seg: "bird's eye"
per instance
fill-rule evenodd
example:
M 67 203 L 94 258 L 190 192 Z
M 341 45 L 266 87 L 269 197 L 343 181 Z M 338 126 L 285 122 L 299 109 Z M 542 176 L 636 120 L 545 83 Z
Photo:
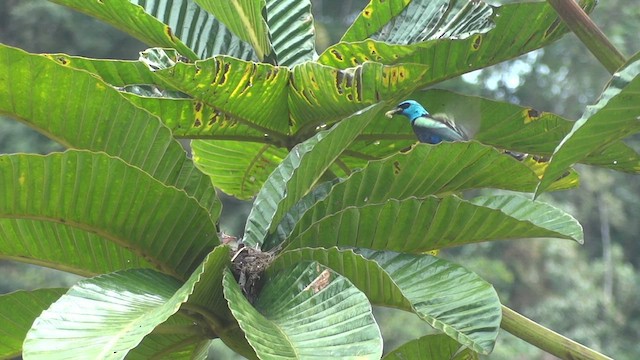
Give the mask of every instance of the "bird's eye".
M 398 107 L 404 110 L 405 109 L 406 109 L 410 107 L 410 104 L 407 102 L 399 104 L 399 106 Z

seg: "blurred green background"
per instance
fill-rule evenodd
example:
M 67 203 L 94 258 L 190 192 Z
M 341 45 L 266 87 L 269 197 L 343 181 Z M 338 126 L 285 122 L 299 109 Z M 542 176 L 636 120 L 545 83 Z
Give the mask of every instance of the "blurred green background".
M 640 177 L 580 166 L 581 187 L 575 190 L 543 195 L 542 199 L 566 210 L 580 221 L 585 231 L 585 245 L 581 246 L 569 241 L 532 239 L 486 243 L 447 250 L 441 256 L 451 259 L 477 272 L 495 286 L 503 303 L 553 330 L 617 359 L 640 359 L 640 353 L 640 229 Z M 595 102 L 610 76 L 574 35 L 568 35 L 554 45 L 507 62 L 442 83 L 437 87 L 533 107 L 539 110 L 553 112 L 571 119 L 579 118 L 585 107 Z M 131 37 L 96 20 L 43 0 L 2 0 L 0 4 L 0 42 L 33 52 L 62 53 L 100 58 L 136 59 L 145 46 Z M 611 0 L 601 2 L 591 16 L 619 49 L 628 56 L 640 50 L 640 8 L 635 0 Z M 312 0 L 317 32 L 319 51 L 337 41 L 367 0 Z M 79 277 L 57 271 L 0 259 L 0 293 L 43 287 L 69 286 Z M 62 150 L 60 146 L 13 119 L 0 117 L 0 153 L 32 152 L 43 153 Z M 385 353 L 407 340 L 419 337 L 430 331 L 430 327 L 411 314 L 389 309 L 375 309 L 385 340 Z M 551 359 L 555 358 L 502 331 L 491 359 Z M 250 204 L 222 195 L 225 207 L 221 224 L 225 232 L 240 236 Z M 211 351 L 211 358 L 226 359 L 237 358 L 221 344 L 216 344 Z M 640 137 L 625 139 L 636 150 L 640 149 Z

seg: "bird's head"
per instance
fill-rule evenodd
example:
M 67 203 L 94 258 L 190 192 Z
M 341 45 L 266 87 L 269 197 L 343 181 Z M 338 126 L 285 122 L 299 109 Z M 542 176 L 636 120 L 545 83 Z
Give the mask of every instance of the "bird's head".
M 393 115 L 398 114 L 406 116 L 409 120 L 413 120 L 421 116 L 429 115 L 428 111 L 421 105 L 417 102 L 413 100 L 407 100 L 402 102 L 395 108 L 385 113 L 388 118 L 392 118 Z

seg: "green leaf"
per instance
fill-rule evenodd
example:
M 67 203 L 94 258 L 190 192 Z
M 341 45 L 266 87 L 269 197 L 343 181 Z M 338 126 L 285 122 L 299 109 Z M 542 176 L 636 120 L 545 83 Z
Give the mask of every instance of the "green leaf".
M 225 296 L 234 315 L 237 319 L 247 338 L 260 358 L 306 358 L 379 359 L 382 354 L 382 339 L 366 296 L 342 276 L 316 263 L 305 262 L 295 265 L 269 276 L 253 307 L 246 299 L 229 271 L 225 273 L 224 282 Z
M 499 300 L 493 287 L 474 273 L 460 266 L 432 256 L 395 253 L 387 251 L 377 252 L 363 249 L 351 250 L 305 248 L 282 252 L 270 267 L 269 272 L 275 272 L 289 267 L 302 261 L 316 261 L 347 277 L 356 287 L 365 293 L 370 301 L 376 305 L 392 307 L 414 312 L 422 319 L 462 344 L 477 352 L 487 354 L 491 352 L 498 334 L 502 314 Z
M 252 45 L 258 59 L 263 62 L 271 53 L 271 48 L 268 31 L 268 26 L 263 17 L 263 12 L 266 5 L 264 0 L 232 0 L 223 2 L 212 0 L 193 0 L 204 9 L 211 13 L 224 24 L 237 36 L 244 41 Z
M 224 299 L 222 284 L 223 271 L 230 263 L 229 247 L 221 245 L 208 254 L 200 278 L 193 287 L 193 292 L 185 303 L 181 305 L 181 312 L 175 314 L 150 334 L 146 336 L 142 342 L 128 354 L 127 358 L 138 358 L 142 359 L 157 358 L 169 358 L 171 354 L 175 359 L 184 358 L 194 358 L 201 349 L 203 359 L 206 359 L 209 340 L 202 337 L 212 338 L 215 336 L 219 337 L 229 344 L 229 338 L 237 334 L 228 328 L 238 327 Z M 245 338 L 236 336 L 234 340 L 238 342 Z M 244 353 L 235 346 L 234 350 Z M 246 347 L 250 349 L 245 339 Z M 188 317 L 182 314 L 190 314 Z
M 119 159 L 102 154 L 83 151 L 67 151 L 46 156 L 32 155 L 10 155 L 0 156 L 0 198 L 4 199 L 0 204 L 0 217 L 26 219 L 59 223 L 92 233 L 121 246 L 109 248 L 116 251 L 101 255 L 97 259 L 102 263 L 128 256 L 129 250 L 122 252 L 117 249 L 129 249 L 162 271 L 183 278 L 192 271 L 218 243 L 216 229 L 209 213 L 183 191 L 164 185 L 137 168 L 129 165 Z M 80 251 L 83 247 L 75 247 L 72 240 L 64 243 L 49 245 L 53 247 L 68 244 L 62 251 L 68 255 Z
M 382 358 L 385 360 L 398 360 L 411 359 L 434 360 L 446 359 L 453 360 L 479 360 L 478 354 L 469 349 L 460 350 L 461 346 L 460 344 L 444 334 L 438 334 L 436 335 L 428 335 L 408 342 L 395 349 Z
M 131 250 L 98 234 L 61 223 L 40 221 L 42 220 L 0 218 L 0 252 L 2 258 L 49 267 L 87 277 L 95 276 L 99 274 L 134 268 L 152 268 L 154 265 Z
M 131 0 L 115 0 L 91 2 L 80 0 L 50 0 L 56 3 L 65 5 L 106 22 L 121 30 L 130 34 L 151 46 L 174 48 L 189 59 L 206 58 L 219 54 L 226 54 L 249 60 L 256 57 L 251 46 L 232 34 L 221 22 L 205 11 L 192 0 L 153 1 Z
M 172 136 L 170 131 L 154 116 L 129 102 L 112 87 L 85 71 L 73 69 L 41 56 L 30 54 L 18 49 L 0 45 L 0 76 L 9 86 L 0 88 L 0 113 L 15 117 L 67 147 L 106 152 L 142 169 L 163 183 L 182 189 L 195 198 L 217 218 L 222 207 L 208 178 L 198 171 L 187 157 L 183 148 Z
M 166 25 L 154 17 L 146 13 L 142 7 L 135 5 L 135 1 L 121 0 L 97 1 L 69 0 L 49 0 L 55 3 L 67 6 L 103 21 L 123 31 L 152 46 L 169 47 L 177 49 L 180 53 L 189 58 L 196 59 L 197 57 L 195 53 L 174 35 L 170 26 Z
M 345 119 L 329 130 L 321 132 L 312 138 L 294 147 L 284 160 L 267 179 L 258 194 L 248 218 L 244 234 L 243 242 L 253 247 L 262 244 L 267 234 L 273 231 L 284 215 L 295 203 L 308 193 L 313 186 L 323 175 L 340 155 L 382 109 L 384 104 L 380 104 L 368 108 Z
M 210 176 L 213 184 L 222 191 L 243 200 L 250 199 L 260 190 L 265 179 L 288 154 L 286 149 L 276 147 L 272 145 L 261 143 L 230 141 L 192 141 L 193 161 L 202 172 Z
M 211 340 L 204 336 L 210 336 L 203 328 L 193 325 L 196 323 L 192 317 L 185 316 L 178 312 L 173 315 L 161 324 L 155 328 L 153 332 L 145 336 L 143 340 L 126 354 L 126 359 L 136 360 L 157 359 L 199 359 L 203 360 L 207 359 L 207 355 Z
M 289 238 L 287 248 L 314 247 L 359 247 L 377 250 L 388 250 L 402 252 L 422 252 L 476 242 L 517 238 L 547 237 L 569 239 L 581 242 L 583 238 L 582 229 L 578 222 L 567 214 L 544 203 L 539 203 L 517 196 L 495 196 L 479 198 L 469 202 L 454 196 L 445 196 L 444 198 L 430 197 L 423 199 L 388 200 L 382 203 L 338 209 L 324 213 L 317 212 L 315 207 L 302 217 L 301 224 L 296 227 Z M 319 219 L 307 226 L 308 219 Z
M 607 87 L 596 104 L 587 108 L 584 114 L 574 125 L 571 131 L 556 148 L 542 179 L 536 191 L 536 196 L 546 190 L 551 182 L 564 172 L 566 168 L 590 155 L 603 149 L 624 137 L 640 131 L 640 60 L 630 64 L 615 74 Z M 611 164 L 616 167 L 618 160 L 614 159 Z M 640 171 L 640 166 L 636 166 L 635 171 Z M 619 162 L 624 163 L 626 159 L 621 158 Z
M 410 197 L 422 198 L 431 195 L 442 195 L 462 190 L 487 187 L 521 191 L 533 191 L 539 178 L 526 166 L 507 155 L 501 154 L 493 148 L 474 142 L 458 142 L 456 143 L 442 143 L 436 146 L 424 144 L 418 144 L 409 151 L 380 160 L 369 162 L 366 168 L 356 171 L 343 181 L 334 185 L 327 196 L 317 197 L 315 205 L 306 205 L 302 208 L 296 208 L 284 218 L 288 220 L 281 224 L 274 234 L 265 241 L 265 248 L 269 249 L 289 237 L 294 224 L 299 229 L 305 229 L 320 218 L 339 210 L 371 204 L 378 204 L 390 199 L 406 199 Z M 313 209 L 303 213 L 308 207 Z M 505 172 L 511 176 L 505 177 Z
M 171 67 L 158 69 L 155 73 L 167 82 L 196 99 L 215 109 L 230 115 L 235 120 L 259 130 L 264 134 L 268 134 L 276 138 L 287 133 L 289 128 L 287 100 L 287 88 L 289 76 L 288 69 L 265 64 L 249 62 L 225 56 L 217 56 L 208 60 L 196 61 L 193 65 L 180 62 Z
M 139 61 L 104 59 L 96 59 L 57 53 L 59 54 L 41 54 L 39 55 L 50 59 L 61 65 L 81 70 L 85 70 L 100 77 L 103 81 L 112 85 L 120 87 L 133 84 L 152 84 L 157 82 L 158 78 L 154 74 L 145 64 Z
M 511 217 L 519 220 L 528 222 L 537 227 L 552 232 L 556 233 L 555 237 L 574 240 L 581 244 L 584 240 L 583 230 L 581 224 L 569 214 L 549 204 L 535 201 L 520 196 L 508 195 L 500 195 L 496 196 L 481 196 L 469 200 L 474 204 L 488 208 L 499 210 Z M 528 237 L 536 237 L 534 236 L 525 236 Z
M 507 60 L 546 45 L 556 40 L 567 31 L 551 6 L 543 2 L 523 2 L 496 7 L 492 19 L 496 27 L 485 34 L 476 34 L 463 39 L 436 39 L 409 45 L 395 45 L 370 39 L 356 42 L 341 42 L 325 50 L 318 59 L 319 63 L 340 68 L 347 68 L 370 61 L 386 64 L 416 63 L 429 66 L 430 70 L 424 77 L 412 79 L 420 88 L 481 68 Z M 376 22 L 375 31 L 384 25 L 395 13 L 381 12 L 371 13 L 371 23 Z M 582 6 L 588 12 L 596 5 L 594 0 L 581 1 Z M 394 1 L 394 11 L 400 11 Z
M 303 135 L 319 126 L 330 124 L 354 113 L 359 110 L 382 101 L 397 102 L 418 88 L 415 80 L 421 78 L 430 70 L 427 66 L 416 64 L 405 64 L 388 66 L 378 63 L 369 62 L 346 69 L 339 69 L 314 62 L 307 62 L 293 68 L 290 82 L 289 104 L 292 123 L 292 131 Z
M 305 62 L 314 60 L 317 55 L 315 48 L 315 32 L 313 18 L 311 11 L 311 2 L 308 0 L 290 0 L 286 1 L 278 0 L 266 0 L 266 6 L 267 22 L 271 43 L 278 65 L 283 66 L 291 66 Z
M 264 141 L 264 134 L 259 131 L 237 121 L 233 117 L 205 105 L 200 100 L 162 97 L 148 97 L 131 94 L 123 94 L 129 101 L 157 116 L 171 131 L 176 138 L 200 138 L 224 140 L 238 140 L 254 142 Z
M 33 322 L 40 314 L 44 310 L 65 293 L 66 289 L 40 289 L 32 291 L 18 291 L 7 294 L 0 295 L 0 321 L 3 325 L 0 328 L 0 358 L 4 359 L 17 358 L 21 356 L 23 342 L 26 335 Z
M 481 1 L 473 2 L 463 2 L 443 0 L 416 0 L 412 1 L 398 0 L 376 2 L 371 1 L 360 14 L 344 35 L 341 41 L 346 42 L 353 42 L 365 40 L 369 38 L 394 44 L 409 44 L 439 38 L 464 38 L 476 33 L 485 33 L 493 27 L 491 16 L 495 8 Z
M 201 265 L 183 285 L 173 278 L 150 269 L 136 269 L 108 274 L 80 281 L 36 319 L 24 342 L 24 356 L 30 358 L 55 359 L 76 358 L 80 357 L 100 359 L 122 359 L 127 355 L 128 351 L 135 347 L 157 326 L 165 321 L 176 312 L 191 293 L 203 270 Z

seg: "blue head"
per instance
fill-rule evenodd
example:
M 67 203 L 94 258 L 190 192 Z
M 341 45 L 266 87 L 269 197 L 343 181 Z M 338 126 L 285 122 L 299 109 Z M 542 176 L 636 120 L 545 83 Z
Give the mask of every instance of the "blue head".
M 429 115 L 428 111 L 420 104 L 414 100 L 407 100 L 400 103 L 396 108 L 385 113 L 386 116 L 390 118 L 395 114 L 400 114 L 406 116 L 409 120 L 413 120 L 417 118 L 422 116 Z

